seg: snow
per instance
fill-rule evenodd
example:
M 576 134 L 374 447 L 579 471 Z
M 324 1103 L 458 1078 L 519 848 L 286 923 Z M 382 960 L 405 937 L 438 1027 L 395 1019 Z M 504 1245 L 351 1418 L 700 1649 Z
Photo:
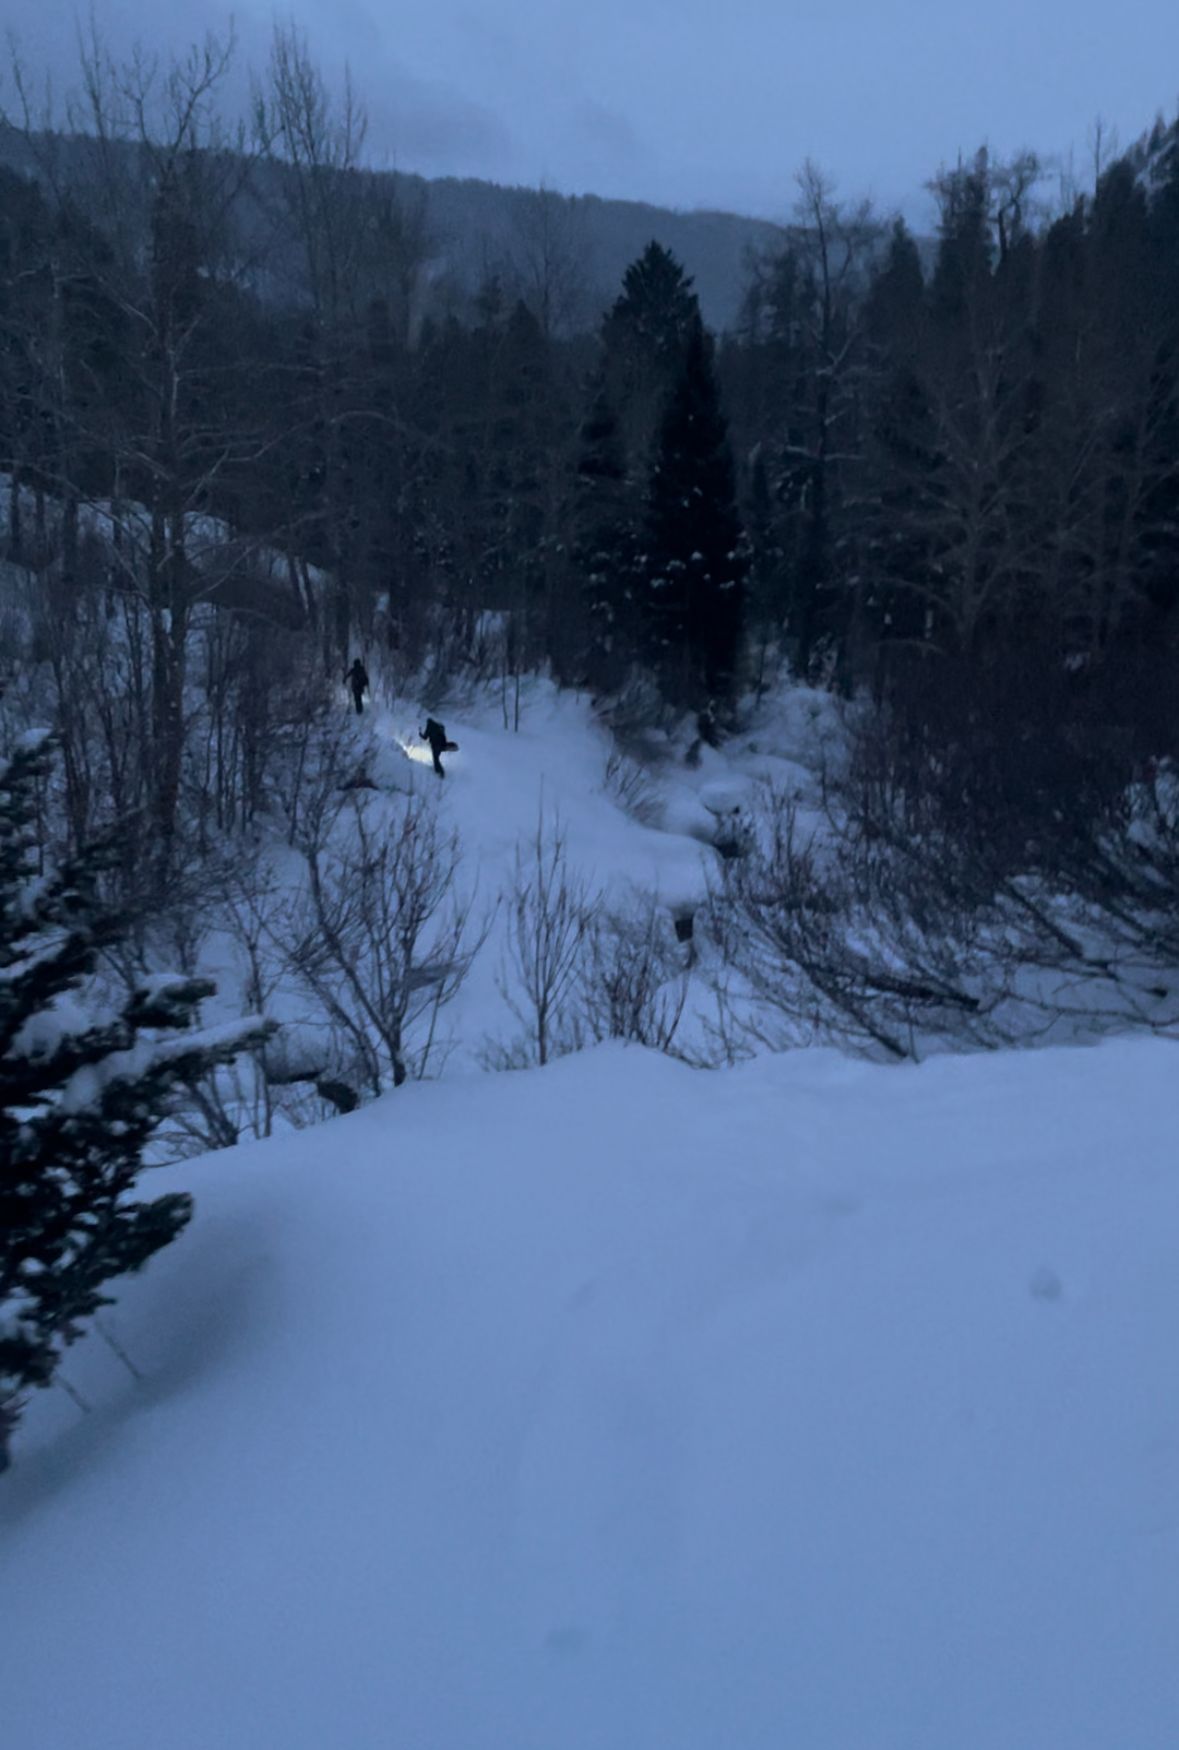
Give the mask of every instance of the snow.
M 534 1071 L 412 1085 L 346 1119 L 153 1174 L 152 1190 L 192 1189 L 198 1209 L 192 1229 L 124 1288 L 110 1326 L 146 1377 L 137 1384 L 96 1337 L 66 1362 L 89 1416 L 55 1391 L 34 1403 L 0 1493 L 5 1750 L 254 1749 L 651 1750 L 903 1750 L 1168 1750 L 1179 1741 L 1179 1376 L 1174 1044 L 1140 1039 L 1081 1049 L 955 1057 L 892 1070 L 807 1051 L 711 1073 L 615 1046 Z
M 153 1066 L 200 1051 L 214 1052 L 224 1047 L 245 1047 L 251 1043 L 261 1023 L 260 1016 L 252 1015 L 191 1029 L 185 1028 L 159 1036 L 151 1032 L 141 1035 L 128 1050 L 111 1052 L 96 1063 L 85 1063 L 63 1083 L 58 1102 L 59 1109 L 68 1112 L 80 1112 L 98 1103 L 115 1082 L 138 1080 Z
M 427 713 L 420 701 L 400 701 L 367 713 L 358 728 L 376 734 L 379 752 L 371 774 L 384 792 L 413 791 L 437 803 L 444 825 L 457 831 L 464 859 L 458 882 L 465 896 L 475 893 L 475 914 L 489 923 L 487 938 L 456 1001 L 445 1010 L 446 1062 L 464 1072 L 484 1061 L 488 1040 L 507 1045 L 519 1030 L 498 990 L 507 913 L 501 901 L 512 885 L 517 847 L 534 842 L 540 822 L 548 832 L 560 825 L 570 870 L 610 910 L 626 911 L 650 896 L 671 917 L 690 916 L 705 903 L 722 867 L 716 845 L 748 836 L 751 807 L 765 784 L 798 801 L 800 821 L 822 831 L 820 772 L 839 760 L 846 737 L 839 703 L 830 694 L 791 683 L 742 708 L 750 727 L 728 735 L 720 749 L 699 745 L 690 719 L 673 734 L 652 730 L 630 736 L 637 750 L 633 770 L 640 793 L 629 806 L 607 769 L 620 750 L 586 698 L 533 678 L 522 683 L 520 729 L 510 727 L 512 699 L 505 709 L 494 690 L 471 698 L 462 710 L 436 708 L 459 752 L 443 756 L 447 777 L 440 782 L 417 732 Z M 707 1024 L 715 1014 L 715 996 L 700 977 L 691 977 L 688 1007 L 678 1038 L 683 1046 L 708 1051 Z
M 232 527 L 224 521 L 201 511 L 186 511 L 183 520 L 187 559 L 206 576 L 228 571 L 231 559 L 247 557 L 256 575 L 281 580 L 289 578 L 291 560 L 288 553 L 236 536 Z M 79 529 L 104 543 L 112 568 L 131 576 L 144 564 L 152 542 L 152 516 L 149 507 L 136 501 L 123 499 L 116 501 L 98 498 L 78 504 Z M 12 474 L 0 470 L 0 535 L 8 533 L 13 495 Z M 17 489 L 23 516 L 30 520 L 37 516 L 36 492 L 24 483 Z M 318 589 L 328 581 L 322 569 L 311 564 L 304 569 L 309 582 Z M 166 610 L 163 617 L 166 623 L 171 619 Z
M 51 1057 L 69 1041 L 86 1032 L 94 1023 L 93 1013 L 71 993 L 62 993 L 51 1003 L 31 1015 L 16 1034 L 13 1044 L 14 1052 L 44 1058 Z M 16 970 L 23 972 L 32 962 L 32 957 L 26 956 L 16 963 Z M 41 957 L 46 958 L 54 951 L 55 944 L 49 944 Z
M 888 1070 L 809 1050 L 707 1073 L 635 1049 L 601 1048 L 535 1071 L 475 1075 L 482 1043 L 515 1030 L 496 983 L 516 847 L 559 822 L 573 874 L 610 904 L 650 893 L 673 914 L 699 905 L 718 867 L 716 840 L 742 831 L 765 783 L 820 827 L 820 765 L 838 763 L 844 733 L 831 697 L 796 687 L 770 697 L 720 749 L 696 748 L 692 725 L 630 738 L 641 768 L 608 771 L 614 745 L 585 700 L 529 682 L 517 733 L 492 695 L 434 709 L 459 745 L 440 784 L 416 732 L 427 714 L 416 700 L 373 709 L 346 732 L 377 738 L 367 805 L 396 813 L 407 790 L 428 797 L 463 844 L 462 887 L 492 916 L 470 979 L 443 1019 L 454 1043 L 442 1082 L 413 1084 L 345 1119 L 153 1172 L 144 1192 L 193 1191 L 193 1227 L 118 1292 L 105 1326 L 143 1375 L 133 1379 L 98 1332 L 66 1357 L 65 1378 L 91 1412 L 57 1389 L 32 1402 L 0 1489 L 0 1738 L 5 1750 L 326 1750 L 782 1750 L 1170 1750 L 1179 1740 L 1179 1413 L 1175 1044 L 1159 1040 L 954 1058 Z M 324 1033 L 297 1005 L 267 1054 L 297 1075 L 324 1062 Z M 233 945 L 219 935 L 201 960 L 224 982 L 210 1038 L 241 1028 Z M 293 893 L 298 856 L 275 844 L 274 881 Z
M 438 802 L 444 825 L 458 830 L 464 859 L 460 883 L 491 921 L 490 932 L 465 987 L 444 1018 L 459 1042 L 451 1064 L 466 1069 L 474 1063 L 488 1034 L 508 1035 L 515 1027 L 495 985 L 502 956 L 504 915 L 495 904 L 511 886 L 517 847 L 534 841 L 539 827 L 564 833 L 569 867 L 606 905 L 624 907 L 637 894 L 653 894 L 669 913 L 694 910 L 707 896 L 710 878 L 718 867 L 715 818 L 692 798 L 692 775 L 678 762 L 652 779 L 655 825 L 628 815 L 608 786 L 606 769 L 612 746 L 610 735 L 595 721 L 588 699 L 535 680 L 525 684 L 520 729 L 505 728 L 495 701 L 475 703 L 461 719 L 445 712 L 446 728 L 460 751 L 444 756 L 445 781 L 434 776 L 429 753 L 415 737 L 425 711 L 417 705 L 373 713 L 372 724 L 389 757 L 374 766 L 374 776 L 387 790 L 408 787 Z
M 596 889 L 635 881 L 694 887 L 703 897 L 707 864 L 698 845 L 678 842 L 679 835 L 653 830 L 627 817 L 605 788 L 605 769 L 610 750 L 610 737 L 593 723 L 588 700 L 538 682 L 529 686 L 519 732 L 502 728 L 485 708 L 471 721 L 446 724 L 460 751 L 443 757 L 447 775 L 439 797 L 458 827 L 465 849 L 487 885 L 489 875 L 498 887 L 520 841 L 534 838 L 541 815 L 561 822 L 567 836 L 570 860 Z M 424 763 L 416 781 L 432 796 L 440 789 L 423 748 Z
M 15 736 L 14 747 L 18 750 L 31 753 L 39 752 L 54 740 L 54 731 L 48 727 L 33 727 Z

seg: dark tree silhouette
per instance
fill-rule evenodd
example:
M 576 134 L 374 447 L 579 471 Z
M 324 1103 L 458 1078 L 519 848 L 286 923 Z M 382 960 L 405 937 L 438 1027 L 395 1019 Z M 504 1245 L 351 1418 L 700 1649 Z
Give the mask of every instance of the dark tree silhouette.
M 644 614 L 648 650 L 669 698 L 684 704 L 732 692 L 737 680 L 747 558 L 735 497 L 734 468 L 712 360 L 712 344 L 698 321 L 691 332 L 682 369 L 661 427 L 649 494 L 646 532 Z
M 146 1202 L 135 1196 L 145 1146 L 179 1090 L 267 1037 L 269 1028 L 256 1018 L 210 1033 L 195 1028 L 198 1005 L 215 987 L 194 978 L 157 979 L 116 1005 L 93 988 L 99 957 L 124 937 L 128 921 L 103 903 L 97 890 L 104 855 L 93 850 L 38 878 L 37 797 L 52 764 L 48 738 L 26 743 L 0 771 L 0 1470 L 7 1464 L 7 1443 L 29 1389 L 51 1383 L 65 1348 L 81 1336 L 93 1315 L 112 1301 L 106 1285 L 115 1277 L 140 1268 L 183 1229 L 193 1210 L 190 1196 L 174 1192 Z

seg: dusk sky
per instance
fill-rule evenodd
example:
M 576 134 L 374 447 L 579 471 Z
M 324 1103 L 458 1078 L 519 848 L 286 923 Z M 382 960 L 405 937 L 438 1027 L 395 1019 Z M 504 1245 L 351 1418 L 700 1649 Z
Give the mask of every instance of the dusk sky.
M 921 185 L 942 164 L 986 141 L 999 154 L 1027 145 L 1046 155 L 1073 152 L 1084 180 L 1090 126 L 1099 115 L 1128 145 L 1160 111 L 1173 116 L 1179 89 L 1179 7 L 1174 1 L 996 0 L 966 8 L 949 0 L 846 0 L 828 7 L 791 0 L 504 0 L 441 0 L 399 7 L 384 0 L 304 0 L 292 10 L 329 78 L 348 64 L 370 114 L 370 154 L 375 161 L 430 174 L 459 174 L 692 207 L 714 206 L 781 218 L 791 205 L 793 173 L 808 154 L 829 172 L 845 195 L 868 193 L 920 220 L 925 209 Z M 139 37 L 157 49 L 182 44 L 231 16 L 216 0 L 96 0 L 95 15 L 110 43 L 120 50 Z M 75 16 L 62 0 L 9 0 L 5 10 L 31 67 L 53 66 L 66 81 L 75 61 Z M 260 0 L 241 0 L 234 9 L 243 63 L 264 64 L 274 9 Z

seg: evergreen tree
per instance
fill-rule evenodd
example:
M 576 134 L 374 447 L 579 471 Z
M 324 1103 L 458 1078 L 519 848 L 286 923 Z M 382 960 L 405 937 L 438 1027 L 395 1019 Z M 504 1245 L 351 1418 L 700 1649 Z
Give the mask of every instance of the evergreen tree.
M 898 218 L 893 225 L 883 263 L 871 282 L 866 299 L 865 326 L 869 341 L 878 348 L 894 351 L 912 342 L 913 335 L 920 321 L 924 284 L 919 248 L 903 220 Z
M 969 167 L 960 163 L 952 172 L 944 173 L 931 184 L 940 206 L 939 248 L 930 290 L 934 312 L 950 323 L 961 321 L 974 303 L 990 275 L 993 261 L 992 207 L 992 181 L 988 154 L 985 148 L 980 150 Z
M 623 289 L 606 318 L 603 337 L 609 350 L 631 354 L 638 360 L 663 360 L 668 372 L 673 373 L 681 359 L 701 311 L 691 278 L 669 250 L 653 241 L 627 269 L 623 279 Z
M 730 694 L 736 681 L 742 624 L 747 556 L 735 499 L 734 467 L 713 367 L 712 346 L 701 323 L 694 324 L 682 369 L 661 428 L 648 499 L 644 605 L 648 646 L 668 697 L 681 705 L 704 701 L 708 696 Z
M 751 614 L 761 630 L 779 631 L 785 619 L 786 603 L 783 576 L 783 552 L 776 527 L 768 470 L 764 451 L 760 449 L 753 456 L 746 512 L 746 526 L 750 557 L 749 574 Z
M 629 470 L 635 479 L 645 483 L 667 399 L 680 374 L 688 346 L 702 315 L 692 281 L 672 253 L 653 241 L 624 274 L 623 290 L 607 315 L 602 330 L 607 389 L 618 415 Z
M 922 641 L 926 608 L 934 584 L 936 544 L 926 510 L 926 494 L 940 479 L 941 459 L 923 374 L 923 334 L 927 308 L 919 251 L 903 222 L 898 219 L 893 228 L 888 251 L 866 294 L 865 325 L 870 358 L 866 389 L 865 468 L 859 508 L 859 540 L 864 587 L 862 598 L 863 630 L 874 642 L 873 677 L 878 689 L 883 683 L 889 646 L 897 641 L 913 645 Z
M 1152 196 L 1151 209 L 1151 223 L 1160 254 L 1164 274 L 1172 289 L 1179 278 L 1179 119 L 1167 130 L 1156 151 L 1151 169 Z
M 618 684 L 635 650 L 636 537 L 618 417 L 603 382 L 599 383 L 580 433 L 581 445 L 577 466 L 574 564 L 581 583 L 587 637 L 586 672 L 592 684 L 606 686 Z
M 30 1388 L 50 1384 L 65 1348 L 81 1336 L 90 1317 L 111 1301 L 105 1283 L 142 1265 L 179 1233 L 191 1216 L 192 1198 L 176 1192 L 145 1202 L 134 1195 L 145 1146 L 176 1091 L 268 1036 L 268 1026 L 256 1019 L 206 1033 L 194 1028 L 199 1001 L 214 990 L 207 981 L 185 978 L 156 979 L 115 1008 L 100 1002 L 93 980 L 100 954 L 124 937 L 127 921 L 102 902 L 95 891 L 103 854 L 91 850 L 47 875 L 38 875 L 36 800 L 52 766 L 49 739 L 43 736 L 24 743 L 0 772 L 0 1470 L 8 1464 L 7 1443 Z

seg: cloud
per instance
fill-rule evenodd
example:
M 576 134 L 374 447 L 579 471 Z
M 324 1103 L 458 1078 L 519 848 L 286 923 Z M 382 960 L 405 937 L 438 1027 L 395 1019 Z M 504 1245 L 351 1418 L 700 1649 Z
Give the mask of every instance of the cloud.
M 940 162 L 989 138 L 1002 151 L 1029 141 L 1049 151 L 1079 140 L 1100 111 L 1131 141 L 1161 105 L 1170 105 L 1179 26 L 1175 0 L 1139 0 L 1141 29 L 1111 34 L 1102 0 L 998 0 L 969 14 L 924 0 L 846 0 L 841 8 L 788 7 L 779 0 L 728 0 L 721 15 L 710 0 L 441 0 L 399 9 L 389 0 L 185 0 L 183 7 L 154 0 L 4 0 L 4 22 L 18 31 L 32 76 L 52 70 L 58 91 L 76 83 L 76 29 L 92 10 L 114 55 L 123 55 L 137 37 L 163 57 L 236 17 L 241 53 L 226 95 L 231 104 L 245 92 L 247 66 L 265 67 L 274 19 L 295 19 L 332 88 L 350 64 L 356 93 L 370 111 L 373 156 L 428 173 L 481 176 L 647 199 L 773 211 L 789 205 L 791 171 L 809 154 L 825 165 L 849 197 L 873 182 L 881 195 L 920 201 L 920 184 Z
M 306 34 L 311 53 L 330 88 L 337 84 L 347 64 L 357 96 L 369 115 L 368 152 L 376 160 L 389 159 L 401 167 L 431 174 L 459 173 L 494 177 L 508 174 L 517 154 L 513 133 L 494 107 L 465 91 L 448 78 L 416 73 L 398 51 L 402 39 L 389 12 L 375 9 L 365 0 L 304 0 L 295 22 Z M 480 51 L 486 59 L 490 43 L 503 35 L 488 25 Z
M 617 164 L 635 165 L 647 155 L 637 130 L 628 117 L 612 106 L 590 96 L 583 96 L 575 104 L 572 115 L 573 122 L 583 141 L 594 153 L 603 155 Z
M 494 20 L 485 14 L 462 8 L 454 16 L 455 31 L 475 52 L 484 64 L 490 63 L 502 67 L 511 67 L 518 64 L 524 53 L 524 46 L 521 42 L 518 33 L 506 19 Z
M 369 148 L 388 155 L 405 168 L 440 174 L 459 173 L 497 177 L 508 175 L 519 157 L 517 143 L 503 119 L 489 107 L 468 98 L 443 83 L 420 79 L 401 68 L 389 67 L 378 82 L 368 82 L 365 95 L 370 117 Z

